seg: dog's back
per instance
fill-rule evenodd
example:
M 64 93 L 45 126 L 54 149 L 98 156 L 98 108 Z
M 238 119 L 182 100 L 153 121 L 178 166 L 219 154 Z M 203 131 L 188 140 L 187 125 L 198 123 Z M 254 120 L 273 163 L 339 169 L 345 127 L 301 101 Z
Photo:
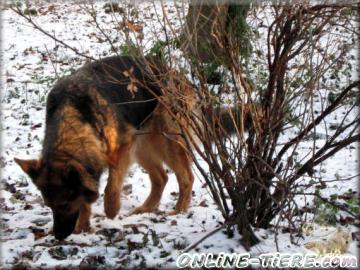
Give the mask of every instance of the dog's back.
M 63 103 L 66 98 L 73 98 L 78 108 L 86 113 L 86 102 L 88 102 L 88 91 L 90 88 L 95 89 L 112 105 L 114 105 L 114 110 L 127 122 L 135 126 L 140 125 L 144 119 L 155 109 L 157 102 L 155 96 L 159 96 L 163 93 L 156 83 L 157 78 L 155 78 L 156 68 L 150 70 L 145 67 L 154 67 L 159 65 L 154 58 L 138 58 L 127 56 L 113 56 L 87 64 L 73 74 L 62 79 L 53 89 L 48 96 L 47 113 L 47 119 L 53 117 L 52 112 Z
M 156 82 L 157 79 L 155 74 L 159 73 L 157 69 L 161 66 L 154 58 L 138 58 L 127 56 L 114 56 L 93 62 L 85 65 L 74 73 L 61 79 L 49 93 L 47 101 L 46 124 L 46 131 L 43 155 L 49 152 L 57 139 L 59 131 L 59 124 L 62 122 L 61 115 L 65 105 L 74 107 L 81 115 L 81 119 L 85 124 L 89 124 L 94 127 L 99 124 L 99 118 L 102 114 L 97 95 L 102 97 L 114 114 L 118 130 L 123 130 L 128 124 L 136 128 L 140 127 L 154 110 L 157 104 L 157 96 L 162 95 L 162 91 Z

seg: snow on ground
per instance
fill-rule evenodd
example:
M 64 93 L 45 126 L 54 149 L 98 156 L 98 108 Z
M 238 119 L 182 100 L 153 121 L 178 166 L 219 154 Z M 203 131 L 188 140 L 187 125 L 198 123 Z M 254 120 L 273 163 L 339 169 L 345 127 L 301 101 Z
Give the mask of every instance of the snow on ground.
M 187 213 L 169 217 L 159 214 L 129 215 L 130 210 L 141 204 L 149 192 L 150 182 L 146 173 L 136 165 L 132 167 L 126 179 L 120 214 L 113 220 L 107 219 L 103 212 L 103 196 L 93 206 L 93 213 L 91 221 L 92 232 L 69 236 L 63 243 L 57 243 L 49 232 L 52 228 L 52 218 L 50 209 L 44 206 L 40 194 L 32 183 L 13 161 L 13 157 L 26 158 L 35 158 L 39 156 L 43 138 L 46 95 L 57 78 L 69 73 L 83 64 L 84 59 L 45 36 L 8 9 L 4 9 L 2 27 L 2 53 L 3 67 L 2 71 L 1 122 L 2 153 L 0 158 L 2 191 L 0 201 L 1 213 L 1 254 L 0 267 L 7 267 L 17 264 L 37 267 L 74 266 L 123 266 L 174 267 L 176 259 L 183 249 L 220 225 L 223 220 L 199 176 L 194 184 L 192 205 Z M 77 49 L 96 58 L 110 55 L 110 46 L 91 24 L 91 18 L 80 5 L 54 3 L 40 6 L 35 21 L 43 28 Z M 351 145 L 320 166 L 321 178 L 328 180 L 356 175 L 358 166 L 358 145 Z M 244 253 L 244 249 L 239 243 L 239 234 L 230 240 L 220 231 L 200 244 L 193 252 L 227 252 Z M 298 239 L 298 245 L 291 244 L 289 234 L 283 233 L 278 234 L 279 252 L 304 253 L 308 252 L 302 245 L 312 239 L 318 239 L 332 231 L 322 232 L 319 227 L 314 233 L 304 239 Z M 156 16 L 161 16 L 161 5 L 142 4 L 140 17 L 144 23 L 144 46 L 149 46 Z M 170 172 L 168 181 L 159 210 L 169 211 L 174 207 L 178 194 L 177 182 L 174 174 Z M 100 24 L 109 32 L 114 46 L 121 46 L 124 37 L 117 37 L 117 30 L 113 29 L 114 21 L 122 19 L 105 14 L 101 4 L 97 4 L 95 9 L 99 11 Z M 276 251 L 274 232 L 261 230 L 256 232 L 262 242 L 250 250 L 252 255 Z M 329 185 L 325 195 L 340 194 L 351 188 L 356 189 L 356 177 L 348 181 L 335 182 Z M 299 149 L 306 152 L 313 146 L 305 142 Z M 352 242 L 349 254 L 356 254 L 356 242 Z M 101 182 L 102 192 L 106 183 L 106 175 L 103 175 Z M 169 14 L 176 14 L 172 6 L 168 3 Z M 179 23 L 174 21 L 175 26 Z

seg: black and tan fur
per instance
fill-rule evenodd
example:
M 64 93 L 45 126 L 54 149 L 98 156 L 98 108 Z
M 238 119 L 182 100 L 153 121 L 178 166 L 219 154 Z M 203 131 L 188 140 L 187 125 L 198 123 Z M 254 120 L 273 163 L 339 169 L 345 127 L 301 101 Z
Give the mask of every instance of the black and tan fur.
M 91 205 L 98 197 L 98 184 L 100 176 L 105 169 L 109 168 L 109 176 L 105 192 L 104 206 L 107 217 L 114 218 L 120 209 L 120 195 L 125 174 L 132 163 L 137 162 L 148 172 L 151 180 L 151 191 L 144 203 L 132 212 L 139 213 L 154 211 L 157 207 L 167 180 L 164 163 L 175 172 L 179 184 L 180 194 L 174 213 L 185 211 L 189 206 L 193 181 L 190 158 L 178 142 L 163 136 L 163 132 L 179 132 L 179 128 L 153 96 L 159 97 L 164 93 L 155 82 L 158 78 L 153 77 L 156 72 L 145 71 L 142 60 L 130 57 L 112 57 L 86 65 L 73 74 L 60 80 L 49 94 L 47 102 L 46 129 L 42 157 L 38 160 L 15 160 L 32 179 L 41 192 L 45 202 L 53 211 L 55 238 L 63 239 L 73 232 L 87 231 L 90 226 Z M 141 135 L 135 136 L 139 130 L 143 131 Z M 130 84 L 135 84 L 135 88 L 129 89 Z
M 167 180 L 164 164 L 175 172 L 179 186 L 179 198 L 172 213 L 184 212 L 189 207 L 194 179 L 191 167 L 191 160 L 183 146 L 185 142 L 178 135 L 181 131 L 179 125 L 173 120 L 174 115 L 165 108 L 159 100 L 167 95 L 171 96 L 163 86 L 159 87 L 158 81 L 165 81 L 159 76 L 162 72 L 167 73 L 166 69 L 152 58 L 146 59 L 147 65 L 140 58 L 126 57 L 112 57 L 87 64 L 71 75 L 60 80 L 51 91 L 47 99 L 46 128 L 42 155 L 39 160 L 15 160 L 30 177 L 41 192 L 45 202 L 52 210 L 54 222 L 53 231 L 57 239 L 64 239 L 73 232 L 88 231 L 90 227 L 91 205 L 98 197 L 98 185 L 100 176 L 105 169 L 109 168 L 109 176 L 105 190 L 104 205 L 106 216 L 114 219 L 120 208 L 120 196 L 124 178 L 130 165 L 135 162 L 141 165 L 149 174 L 151 182 L 151 192 L 142 205 L 134 209 L 133 213 L 151 212 L 157 209 Z M 175 86 L 181 88 L 183 107 L 190 111 L 194 105 L 195 95 L 191 85 L 187 83 Z M 166 77 L 166 83 L 170 83 Z

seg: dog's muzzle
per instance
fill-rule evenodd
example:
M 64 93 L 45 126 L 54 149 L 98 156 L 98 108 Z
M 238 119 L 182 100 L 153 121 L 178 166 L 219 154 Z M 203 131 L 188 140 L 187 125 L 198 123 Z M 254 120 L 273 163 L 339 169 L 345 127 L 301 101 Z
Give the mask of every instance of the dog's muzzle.
M 79 212 L 77 212 L 73 214 L 67 215 L 62 214 L 64 213 L 57 213 L 53 211 L 53 219 L 54 223 L 53 228 L 54 234 L 56 239 L 60 240 L 64 239 L 68 236 L 73 232 L 78 218 Z

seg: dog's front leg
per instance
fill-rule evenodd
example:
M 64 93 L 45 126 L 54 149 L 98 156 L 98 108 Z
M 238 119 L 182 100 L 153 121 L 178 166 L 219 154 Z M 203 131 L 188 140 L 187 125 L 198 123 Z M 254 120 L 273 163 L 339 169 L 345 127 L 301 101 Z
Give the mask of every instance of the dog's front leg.
M 83 202 L 80 208 L 80 210 L 78 220 L 77 220 L 74 233 L 77 233 L 86 232 L 90 230 L 90 224 L 91 208 L 91 204 L 89 203 Z
M 104 203 L 105 213 L 107 217 L 113 219 L 117 214 L 120 208 L 120 195 L 122 190 L 123 182 L 125 176 L 127 172 L 130 165 L 130 145 L 124 145 L 120 147 L 120 148 L 115 159 L 116 162 L 112 162 L 109 168 L 109 176 L 106 188 L 105 189 L 105 194 Z

